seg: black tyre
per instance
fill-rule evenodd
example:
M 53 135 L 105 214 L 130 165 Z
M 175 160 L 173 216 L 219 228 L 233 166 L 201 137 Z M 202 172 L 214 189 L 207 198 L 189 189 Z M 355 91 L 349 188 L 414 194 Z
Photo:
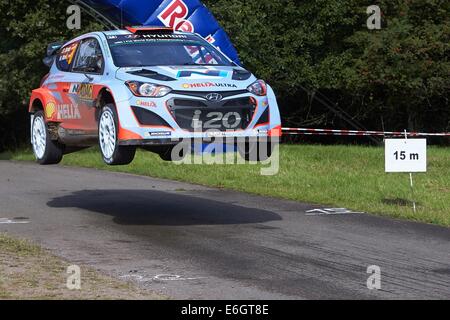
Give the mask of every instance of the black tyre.
M 250 141 L 245 141 L 245 143 L 239 143 L 237 147 L 239 153 L 241 157 L 248 161 L 252 161 L 259 162 L 268 160 L 272 155 L 275 145 L 270 139 L 266 140 Z
M 183 159 L 190 150 L 190 149 L 185 146 L 187 145 L 174 145 L 170 146 L 167 146 L 160 148 L 157 152 L 162 160 L 167 161 L 179 161 Z M 177 149 L 174 151 L 175 147 Z
M 118 132 L 119 128 L 118 123 L 118 119 L 115 107 L 113 104 L 107 104 L 101 110 L 99 118 L 98 127 L 99 145 L 104 162 L 109 165 L 125 165 L 131 163 L 135 157 L 136 147 L 134 146 L 120 146 L 118 140 Z
M 31 127 L 31 142 L 33 150 L 36 160 L 39 164 L 44 165 L 56 164 L 60 163 L 63 157 L 64 146 L 60 144 L 56 141 L 51 140 L 51 135 L 49 134 L 48 127 L 45 121 L 44 112 L 42 111 L 37 111 L 34 115 Z

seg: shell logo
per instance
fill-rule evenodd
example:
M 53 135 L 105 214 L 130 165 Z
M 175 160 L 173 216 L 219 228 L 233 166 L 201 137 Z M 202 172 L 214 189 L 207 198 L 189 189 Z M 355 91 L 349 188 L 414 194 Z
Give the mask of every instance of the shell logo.
M 55 103 L 51 102 L 47 103 L 47 104 L 45 108 L 45 114 L 47 119 L 53 118 L 54 114 L 56 111 L 56 107 Z

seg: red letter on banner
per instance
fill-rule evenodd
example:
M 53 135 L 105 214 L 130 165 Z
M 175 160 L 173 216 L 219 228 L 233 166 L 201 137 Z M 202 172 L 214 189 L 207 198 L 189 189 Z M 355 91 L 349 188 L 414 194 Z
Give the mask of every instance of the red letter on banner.
M 158 17 L 164 24 L 165 26 L 172 27 L 172 28 L 176 25 L 178 20 L 183 20 L 188 14 L 188 8 L 185 3 L 181 0 L 174 0 L 166 7 L 168 8 L 164 9 Z

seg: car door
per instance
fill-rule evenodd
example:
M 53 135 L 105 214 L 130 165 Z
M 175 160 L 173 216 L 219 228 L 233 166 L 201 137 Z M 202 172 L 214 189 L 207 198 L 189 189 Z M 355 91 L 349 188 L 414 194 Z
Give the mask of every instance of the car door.
M 70 102 L 63 111 L 61 115 L 65 119 L 66 127 L 70 125 L 72 129 L 78 130 L 79 134 L 91 136 L 97 134 L 97 125 L 96 94 L 99 90 L 99 84 L 103 78 L 104 66 L 104 56 L 98 40 L 93 37 L 82 39 L 78 45 L 76 54 L 71 64 L 69 81 L 64 84 L 63 93 L 63 99 Z
M 52 97 L 52 99 L 48 101 L 46 108 L 46 114 L 47 118 L 59 123 L 64 128 L 68 128 L 77 127 L 76 120 L 80 119 L 77 106 L 72 103 L 66 93 L 67 93 L 72 79 L 71 67 L 73 63 L 78 47 L 80 41 L 76 41 L 64 46 L 59 52 L 56 57 L 56 66 L 54 66 L 42 86 L 47 89 Z

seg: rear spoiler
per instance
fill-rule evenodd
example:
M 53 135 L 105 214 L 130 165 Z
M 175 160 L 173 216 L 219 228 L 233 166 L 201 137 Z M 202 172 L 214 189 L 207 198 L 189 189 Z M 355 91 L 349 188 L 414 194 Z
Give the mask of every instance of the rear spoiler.
M 43 60 L 43 63 L 50 68 L 52 65 L 55 57 L 59 50 L 64 46 L 65 42 L 56 42 L 49 44 L 46 51 L 46 56 Z

